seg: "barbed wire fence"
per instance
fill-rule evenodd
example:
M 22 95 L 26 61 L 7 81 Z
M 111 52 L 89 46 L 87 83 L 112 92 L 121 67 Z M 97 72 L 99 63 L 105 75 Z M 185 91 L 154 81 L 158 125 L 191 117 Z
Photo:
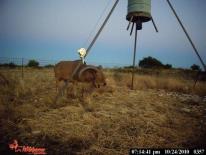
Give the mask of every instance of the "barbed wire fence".
M 34 60 L 39 63 L 38 67 L 36 68 L 50 68 L 54 67 L 54 65 L 61 61 L 65 61 L 64 60 L 60 60 L 38 59 L 18 58 L 19 57 L 0 57 L 0 70 L 3 71 L 7 71 L 11 69 L 15 69 L 15 72 L 19 72 L 17 73 L 21 74 L 22 79 L 24 78 L 26 70 L 29 68 L 28 65 L 31 60 Z M 87 63 L 91 65 L 100 66 L 102 66 L 104 68 L 116 68 L 128 66 L 131 66 L 131 64 L 118 63 L 102 62 L 88 61 Z
M 16 77 L 20 77 L 24 79 L 26 75 L 27 77 L 32 76 L 34 75 L 31 69 L 31 67 L 28 67 L 30 60 L 34 60 L 39 63 L 38 67 L 33 67 L 39 69 L 51 69 L 55 66 L 54 65 L 63 60 L 35 59 L 37 58 L 31 59 L 27 58 L 9 57 L 0 57 L 0 73 L 9 73 L 11 70 L 15 75 Z M 139 75 L 147 75 L 167 78 L 168 76 L 170 77 L 174 77 L 174 78 L 178 77 L 191 80 L 196 78 L 197 71 L 186 70 L 182 69 L 161 71 L 161 69 L 152 69 L 154 68 L 148 69 L 144 69 L 140 67 L 136 67 L 135 73 Z M 87 64 L 97 66 L 101 66 L 106 70 L 114 71 L 113 73 L 117 74 L 118 73 L 131 73 L 132 69 L 131 66 L 132 64 L 121 63 L 107 62 L 87 61 Z M 48 73 L 47 77 L 48 76 L 54 77 L 53 71 L 52 73 L 51 70 L 48 70 L 49 75 Z M 46 73 L 48 72 L 44 70 L 45 74 Z

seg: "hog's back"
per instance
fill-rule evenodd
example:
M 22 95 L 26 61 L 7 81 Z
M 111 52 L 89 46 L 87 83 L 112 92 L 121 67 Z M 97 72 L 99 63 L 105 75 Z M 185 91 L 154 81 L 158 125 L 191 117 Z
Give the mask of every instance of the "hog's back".
M 73 72 L 78 65 L 78 64 L 82 62 L 79 60 L 75 60 L 77 61 L 62 61 L 55 65 L 54 70 L 55 74 L 55 78 L 58 80 L 68 80 L 70 79 Z

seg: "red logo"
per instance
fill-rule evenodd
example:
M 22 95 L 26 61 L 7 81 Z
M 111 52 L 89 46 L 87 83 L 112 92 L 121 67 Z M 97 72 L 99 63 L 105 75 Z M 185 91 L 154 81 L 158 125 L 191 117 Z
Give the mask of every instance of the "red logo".
M 45 148 L 37 148 L 29 146 L 19 146 L 18 142 L 15 138 L 11 144 L 9 144 L 9 148 L 14 151 L 17 152 L 21 152 L 30 154 L 34 154 L 43 155 L 47 154 L 45 150 Z

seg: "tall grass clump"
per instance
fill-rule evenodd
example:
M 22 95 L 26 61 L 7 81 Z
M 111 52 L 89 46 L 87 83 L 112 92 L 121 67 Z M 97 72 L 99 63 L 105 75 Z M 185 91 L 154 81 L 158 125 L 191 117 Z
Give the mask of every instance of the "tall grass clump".
M 135 74 L 134 83 L 134 89 L 138 89 L 142 90 L 147 89 L 163 89 L 169 91 L 184 93 L 194 94 L 201 95 L 206 95 L 206 83 L 204 82 L 198 82 L 198 83 L 194 88 L 194 82 L 195 81 L 186 79 L 179 77 L 167 77 L 163 76 L 145 75 L 141 75 Z M 126 87 L 131 88 L 131 83 L 132 77 L 131 73 L 124 73 L 115 71 L 113 75 L 112 76 L 110 75 L 109 79 L 115 81 L 115 84 L 118 86 Z

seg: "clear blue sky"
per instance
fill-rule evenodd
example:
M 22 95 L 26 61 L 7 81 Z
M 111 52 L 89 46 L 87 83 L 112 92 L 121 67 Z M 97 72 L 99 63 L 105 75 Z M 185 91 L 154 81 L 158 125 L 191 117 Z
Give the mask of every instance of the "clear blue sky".
M 100 16 L 106 5 L 110 2 L 109 6 L 103 16 L 97 27 L 95 32 L 97 31 L 114 2 L 110 0 L 22 0 L 0 0 L 0 57 L 22 57 L 30 59 L 73 60 L 78 58 L 77 49 L 83 47 L 87 48 L 89 42 L 85 43 L 90 33 Z M 152 15 L 155 20 L 160 32 L 158 33 L 155 32 L 151 22 L 143 24 L 143 30 L 138 33 L 137 58 L 136 64 L 144 57 L 151 56 L 160 60 L 164 63 L 169 63 L 176 67 L 182 67 L 187 68 L 194 64 L 200 64 L 192 48 L 165 0 L 152 0 Z M 109 66 L 128 65 L 132 63 L 134 36 L 130 37 L 129 33 L 126 29 L 128 23 L 125 19 L 127 8 L 127 0 L 121 0 L 106 26 L 95 44 L 87 58 L 87 63 L 94 63 Z M 206 0 L 171 0 L 176 10 L 190 34 L 199 51 L 204 61 L 206 61 L 206 22 L 205 18 L 206 12 Z M 93 32 L 90 41 L 95 34 Z

